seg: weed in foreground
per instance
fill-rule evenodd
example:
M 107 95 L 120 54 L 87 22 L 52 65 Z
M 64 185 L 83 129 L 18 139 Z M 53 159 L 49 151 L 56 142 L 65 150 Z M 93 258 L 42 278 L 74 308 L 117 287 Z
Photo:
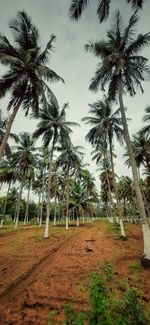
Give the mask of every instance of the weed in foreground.
M 76 313 L 71 305 L 65 305 L 65 313 L 66 319 L 64 325 L 149 325 L 150 321 L 148 316 L 147 305 L 143 302 L 142 297 L 142 292 L 134 286 L 132 286 L 128 279 L 122 280 L 122 285 L 118 284 L 112 265 L 110 263 L 105 266 L 101 267 L 100 272 L 93 274 L 89 290 L 89 297 L 91 305 L 91 309 L 85 313 Z M 124 287 L 122 291 L 122 286 Z
M 133 262 L 129 264 L 129 268 L 131 269 L 133 273 L 140 272 L 143 268 L 140 262 Z

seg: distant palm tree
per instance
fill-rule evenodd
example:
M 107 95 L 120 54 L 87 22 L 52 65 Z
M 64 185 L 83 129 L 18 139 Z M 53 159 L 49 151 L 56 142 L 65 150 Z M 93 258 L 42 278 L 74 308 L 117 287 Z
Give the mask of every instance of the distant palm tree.
M 135 192 L 133 186 L 133 182 L 131 178 L 127 176 L 121 176 L 117 185 L 118 187 L 119 196 L 120 200 L 123 200 L 124 210 L 124 214 L 127 218 L 127 213 L 129 213 L 130 212 L 132 203 L 134 202 L 135 198 Z M 129 209 L 130 206 L 130 210 Z
M 142 49 L 150 44 L 150 33 L 144 34 L 139 34 L 135 39 L 134 36 L 135 28 L 139 19 L 136 13 L 132 15 L 126 28 L 123 27 L 121 16 L 119 11 L 117 11 L 114 25 L 107 34 L 107 39 L 97 42 L 92 42 L 85 46 L 86 50 L 92 52 L 97 57 L 101 59 L 96 72 L 90 84 L 90 90 L 97 91 L 100 85 L 103 90 L 106 85 L 108 85 L 108 95 L 109 99 L 114 100 L 119 99 L 120 108 L 123 126 L 125 140 L 129 155 L 131 164 L 139 211 L 141 219 L 144 239 L 144 254 L 142 258 L 142 263 L 150 263 L 150 231 L 147 220 L 145 208 L 139 183 L 137 168 L 131 144 L 127 123 L 124 104 L 123 101 L 123 92 L 127 92 L 133 97 L 136 93 L 136 88 L 138 87 L 143 91 L 141 83 L 144 78 L 144 74 L 149 73 L 149 68 L 147 64 L 147 59 L 139 54 Z
M 23 188 L 25 185 L 26 180 L 30 178 L 30 183 L 31 181 L 31 165 L 34 169 L 36 161 L 35 158 L 35 153 L 37 149 L 36 147 L 35 149 L 35 140 L 29 133 L 25 132 L 19 134 L 17 147 L 16 145 L 15 147 L 16 153 L 16 165 L 18 169 L 18 179 L 20 182 L 20 190 L 18 198 L 17 207 L 16 217 L 15 228 L 16 229 L 18 225 L 19 216 L 20 208 L 20 203 L 22 195 Z
M 9 27 L 11 28 L 14 44 L 10 43 L 6 36 L 0 34 L 0 63 L 4 65 L 8 68 L 8 72 L 4 73 L 0 80 L 0 98 L 4 97 L 7 92 L 11 92 L 11 98 L 8 105 L 8 110 L 12 111 L 8 121 L 4 137 L 0 147 L 0 161 L 2 158 L 11 128 L 16 115 L 21 106 L 24 111 L 27 116 L 30 109 L 36 114 L 38 114 L 39 108 L 39 101 L 45 99 L 45 91 L 50 95 L 54 96 L 52 92 L 47 85 L 45 81 L 53 81 L 64 80 L 44 64 L 49 62 L 50 55 L 53 49 L 53 43 L 56 38 L 53 34 L 43 51 L 39 44 L 39 33 L 36 27 L 32 22 L 29 16 L 23 11 L 19 11 L 15 19 L 10 22 Z
M 2 227 L 5 216 L 7 206 L 7 202 L 9 193 L 12 183 L 15 183 L 17 178 L 16 158 L 16 155 L 14 154 L 10 154 L 12 155 L 8 158 L 2 161 L 0 165 L 0 182 L 2 183 L 6 183 L 8 184 L 7 193 L 4 202 L 3 212 L 1 222 L 1 227 Z
M 49 159 L 49 174 L 48 178 L 47 195 L 47 211 L 46 224 L 45 229 L 44 238 L 48 238 L 49 236 L 49 227 L 50 205 L 50 193 L 51 187 L 52 167 L 53 155 L 56 144 L 59 140 L 61 144 L 66 138 L 69 139 L 69 136 L 72 131 L 70 127 L 72 126 L 76 126 L 77 124 L 73 122 L 66 121 L 66 110 L 68 107 L 68 103 L 64 104 L 61 110 L 60 109 L 58 104 L 56 100 L 49 103 L 47 103 L 47 104 L 44 108 L 40 110 L 38 117 L 40 120 L 39 124 L 38 122 L 37 130 L 34 132 L 33 137 L 37 139 L 41 136 L 45 147 L 47 147 L 51 144 L 50 154 Z
M 124 238 L 126 237 L 125 232 L 123 225 L 123 221 L 120 203 L 119 200 L 116 182 L 115 175 L 113 157 L 113 145 L 114 137 L 115 135 L 117 139 L 122 145 L 123 143 L 123 131 L 121 127 L 122 123 L 122 121 L 119 115 L 119 109 L 117 109 L 114 113 L 112 110 L 112 106 L 110 101 L 105 97 L 103 101 L 99 101 L 93 104 L 89 104 L 90 108 L 91 108 L 89 112 L 92 115 L 90 116 L 85 117 L 81 120 L 85 121 L 86 124 L 90 124 L 92 127 L 88 133 L 87 132 L 86 139 L 92 144 L 99 146 L 103 141 L 106 149 L 109 144 L 111 165 L 115 192 L 116 201 L 120 224 L 121 230 L 121 237 Z
M 112 173 L 111 168 L 110 158 L 106 150 L 98 153 L 93 157 L 94 159 L 97 155 L 98 166 L 98 170 L 100 170 L 100 174 L 99 176 L 100 178 L 103 191 L 103 196 L 105 191 L 106 196 L 105 194 L 107 205 L 107 213 L 109 218 L 108 219 L 110 218 L 110 222 L 114 223 L 113 222 L 113 218 L 112 211 L 113 203 L 112 192 L 114 192 L 113 177 Z M 104 153 L 104 157 L 103 155 Z M 117 220 L 118 222 L 118 219 Z
M 83 218 L 83 215 L 86 211 L 89 215 L 93 208 L 92 204 L 98 202 L 98 199 L 94 196 L 91 195 L 90 198 L 87 194 L 86 188 L 84 186 L 79 180 L 74 179 L 72 182 L 70 194 L 69 199 L 69 208 L 74 207 L 72 208 L 76 211 L 77 225 L 78 227 L 79 225 L 79 221 L 82 216 Z
M 74 174 L 76 170 L 80 168 L 81 158 L 83 156 L 83 152 L 80 151 L 83 149 L 81 146 L 73 146 L 73 145 L 70 140 L 69 142 L 67 139 L 63 139 L 65 140 L 62 143 L 62 147 L 58 148 L 58 149 L 61 153 L 57 159 L 56 162 L 57 166 L 61 167 L 65 172 L 66 176 L 65 192 L 66 208 L 66 230 L 68 229 L 69 215 L 68 217 L 69 201 L 69 188 L 70 178 L 70 174 L 72 175 Z
M 71 4 L 70 6 L 69 13 L 72 19 L 78 20 L 81 16 L 85 8 L 87 7 L 89 0 L 71 0 Z M 99 0 L 98 4 L 97 11 L 98 18 L 100 23 L 107 19 L 109 15 L 110 9 L 111 0 Z M 126 0 L 127 3 L 131 3 L 132 7 L 135 9 L 142 8 L 144 0 Z

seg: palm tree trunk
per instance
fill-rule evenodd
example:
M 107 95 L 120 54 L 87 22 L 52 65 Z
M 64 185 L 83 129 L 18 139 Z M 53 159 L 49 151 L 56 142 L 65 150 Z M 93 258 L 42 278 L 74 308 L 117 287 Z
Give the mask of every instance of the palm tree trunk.
M 57 199 L 55 195 L 54 208 L 54 225 L 56 225 L 56 213 Z
M 11 182 L 10 180 L 8 187 L 6 196 L 4 206 L 2 218 L 0 226 L 0 228 L 2 228 L 5 215 L 6 211 L 8 196 L 10 190 Z
M 122 82 L 120 79 L 119 94 L 119 100 L 121 113 L 125 140 L 127 147 L 129 157 L 132 170 L 133 177 L 135 189 L 137 199 L 137 203 L 139 210 L 141 223 L 142 223 L 143 236 L 144 242 L 144 253 L 142 259 L 142 264 L 146 266 L 150 266 L 150 231 L 147 218 L 144 204 L 140 187 L 137 168 L 134 156 L 132 149 L 129 133 L 126 118 L 124 106 L 123 102 L 122 87 Z
M 2 160 L 4 153 L 6 144 L 7 144 L 11 129 L 13 123 L 17 113 L 21 104 L 22 100 L 22 97 L 21 99 L 15 107 L 14 106 L 13 112 L 10 116 L 7 124 L 6 131 L 4 135 L 4 137 L 0 146 L 0 161 Z
M 38 205 L 37 218 L 37 224 L 39 224 L 40 215 L 40 211 L 41 197 L 41 193 L 42 192 L 38 193 Z
M 41 227 L 42 223 L 43 208 L 44 194 L 44 184 L 45 176 L 45 172 L 43 173 L 42 182 L 42 194 L 41 201 L 40 214 L 39 227 Z
M 18 195 L 17 207 L 16 214 L 15 227 L 15 231 L 17 229 L 19 218 L 20 207 L 20 203 L 22 195 L 23 185 L 23 179 L 21 182 L 19 196 Z
M 51 183 L 52 169 L 52 165 L 53 153 L 55 140 L 55 136 L 54 134 L 53 139 L 52 146 L 50 155 L 49 166 L 48 184 L 47 189 L 47 205 L 46 222 L 44 236 L 45 240 L 47 238 L 49 238 L 49 224 L 50 208 L 50 197 Z
M 69 167 L 67 170 L 67 175 L 66 190 L 66 230 L 68 230 L 69 222 L 69 215 L 68 211 L 69 213 L 68 207 L 69 209 Z
M 109 203 L 108 201 L 108 207 L 110 218 L 111 223 L 113 223 L 112 208 L 112 198 L 110 184 L 107 169 L 106 171 L 106 177 L 108 188 L 108 199 Z
M 30 191 L 32 182 L 30 181 L 29 180 L 29 185 L 27 198 L 26 209 L 24 221 L 24 226 L 25 224 L 28 219 L 28 215 L 29 205 Z
M 124 228 L 122 215 L 122 211 L 119 199 L 118 191 L 116 181 L 114 167 L 113 159 L 113 155 L 112 148 L 111 139 L 109 139 L 110 149 L 111 166 L 112 170 L 113 186 L 114 184 L 115 195 L 117 208 L 119 219 L 120 228 L 121 232 L 121 237 L 122 239 L 126 239 L 126 236 Z

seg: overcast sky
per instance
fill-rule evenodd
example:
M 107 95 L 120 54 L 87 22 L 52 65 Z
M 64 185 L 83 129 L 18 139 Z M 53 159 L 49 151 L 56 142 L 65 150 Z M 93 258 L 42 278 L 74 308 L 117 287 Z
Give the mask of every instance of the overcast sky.
M 120 8 L 125 23 L 127 23 L 132 11 L 130 7 L 125 0 L 112 0 L 111 11 L 111 15 L 107 22 L 99 24 L 96 14 L 96 10 L 97 0 L 91 1 L 90 4 L 81 19 L 77 22 L 71 21 L 68 15 L 70 0 L 0 0 L 0 32 L 4 34 L 11 40 L 11 32 L 8 26 L 10 19 L 16 16 L 16 12 L 20 10 L 25 10 L 28 15 L 32 17 L 33 22 L 38 27 L 41 39 L 41 44 L 44 48 L 52 33 L 56 35 L 55 51 L 52 56 L 50 64 L 51 68 L 64 78 L 65 85 L 60 82 L 55 84 L 51 84 L 51 88 L 58 99 L 60 106 L 64 103 L 69 101 L 70 108 L 67 112 L 67 119 L 80 123 L 81 127 L 75 128 L 72 138 L 74 145 L 82 145 L 85 149 L 85 162 L 90 163 L 90 170 L 96 177 L 98 185 L 98 173 L 95 172 L 96 168 L 95 164 L 91 160 L 91 146 L 83 140 L 89 128 L 81 123 L 81 118 L 87 115 L 89 110 L 88 103 L 92 103 L 99 99 L 102 99 L 103 95 L 101 91 L 95 94 L 91 93 L 88 89 L 90 80 L 95 71 L 98 60 L 84 50 L 84 45 L 90 40 L 100 40 L 104 38 L 110 25 L 111 16 L 115 9 Z M 150 105 L 150 82 L 146 81 L 143 83 L 144 91 L 143 95 L 139 93 L 133 98 L 126 95 L 124 98 L 124 102 L 127 109 L 127 116 L 133 119 L 129 123 L 130 134 L 137 132 L 142 126 L 142 119 L 146 105 Z M 36 126 L 36 122 L 28 117 L 25 118 L 20 110 L 13 126 L 13 131 L 17 133 L 23 131 L 33 132 Z M 138 25 L 137 33 L 145 33 L 150 31 L 150 23 L 149 19 L 150 7 L 150 0 L 146 0 L 142 11 L 140 11 L 141 20 Z M 124 166 L 124 161 L 122 157 L 123 149 L 117 144 L 115 144 L 115 152 L 117 155 L 115 162 L 116 173 L 119 175 L 131 175 L 130 171 Z M 1 100 L 0 107 L 5 113 L 8 101 L 8 96 L 6 100 Z M 146 57 L 150 57 L 150 49 L 148 49 L 143 53 Z M 3 70 L 1 69 L 0 76 Z

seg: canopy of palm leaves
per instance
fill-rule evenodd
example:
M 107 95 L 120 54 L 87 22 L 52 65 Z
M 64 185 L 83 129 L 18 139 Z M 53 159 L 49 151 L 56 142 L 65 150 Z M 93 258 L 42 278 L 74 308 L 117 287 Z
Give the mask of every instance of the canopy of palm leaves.
M 53 138 L 54 146 L 58 140 L 62 142 L 64 138 L 68 137 L 71 132 L 72 132 L 71 127 L 71 126 L 75 126 L 78 125 L 77 123 L 66 121 L 66 110 L 68 107 L 68 103 L 65 103 L 62 108 L 63 109 L 60 109 L 58 103 L 54 100 L 50 101 L 52 102 L 46 104 L 43 109 L 40 109 L 39 113 L 38 118 L 40 121 L 37 126 L 37 128 L 33 135 L 34 138 L 39 138 L 41 135 L 45 147 L 47 147 L 51 142 Z
M 70 6 L 69 13 L 72 19 L 78 20 L 81 17 L 82 13 L 87 6 L 90 1 L 88 0 L 71 0 L 71 4 Z M 107 19 L 109 15 L 110 10 L 111 0 L 99 0 L 98 3 L 97 12 L 98 18 L 100 23 Z M 144 1 L 145 0 L 126 0 L 127 3 L 131 3 L 132 7 L 136 9 L 141 8 L 142 8 Z
M 15 106 L 20 102 L 27 115 L 31 106 L 36 115 L 39 109 L 39 100 L 44 96 L 44 91 L 47 90 L 48 94 L 52 95 L 51 89 L 47 86 L 46 81 L 53 81 L 64 80 L 46 65 L 50 59 L 50 55 L 53 49 L 53 44 L 56 38 L 53 34 L 51 36 L 44 50 L 42 50 L 39 41 L 39 33 L 36 27 L 32 22 L 30 17 L 23 11 L 19 11 L 16 17 L 10 22 L 9 26 L 12 32 L 13 40 L 11 44 L 7 37 L 1 34 L 0 37 L 0 62 L 7 67 L 7 72 L 2 75 L 0 82 L 0 98 L 5 96 L 5 95 L 9 90 L 11 93 L 11 98 L 9 102 L 8 109 Z
M 123 140 L 123 131 L 121 127 L 122 123 L 122 121 L 120 117 L 119 116 L 119 111 L 118 109 L 113 113 L 111 104 L 106 97 L 105 97 L 103 101 L 99 101 L 93 104 L 89 104 L 90 108 L 89 114 L 90 112 L 91 116 L 84 117 L 82 120 L 87 124 L 90 124 L 92 127 L 86 136 L 86 140 L 87 140 L 92 144 L 103 147 L 103 151 L 106 150 L 108 143 L 112 144 L 113 140 L 113 136 L 115 135 L 118 141 L 122 144 Z
M 95 56 L 100 59 L 94 76 L 91 81 L 90 85 L 90 89 L 94 91 L 98 90 L 100 85 L 102 90 L 104 90 L 106 85 L 108 85 L 108 98 L 114 100 L 117 98 L 120 82 L 121 79 L 123 90 L 128 93 L 132 96 L 136 94 L 136 88 L 140 88 L 143 93 L 143 89 L 141 83 L 144 79 L 144 74 L 148 73 L 149 75 L 150 71 L 149 67 L 147 64 L 147 59 L 139 54 L 144 47 L 149 45 L 150 41 L 150 33 L 144 34 L 135 35 L 135 28 L 139 19 L 136 12 L 132 15 L 127 26 L 125 27 L 123 26 L 121 14 L 117 11 L 114 18 L 114 24 L 107 34 L 107 39 L 101 41 L 91 42 L 85 46 L 86 51 L 91 52 Z

